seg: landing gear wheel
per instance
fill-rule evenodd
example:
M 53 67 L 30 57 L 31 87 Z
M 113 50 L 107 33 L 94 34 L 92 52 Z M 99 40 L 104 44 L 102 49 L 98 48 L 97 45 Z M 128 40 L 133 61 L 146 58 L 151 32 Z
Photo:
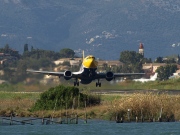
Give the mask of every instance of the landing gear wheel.
M 96 88 L 97 86 L 101 87 L 101 83 L 99 82 L 99 78 L 97 83 L 96 81 Z
M 74 82 L 74 86 L 79 86 L 79 82 Z
M 76 86 L 76 82 L 74 82 L 74 86 Z
M 96 83 L 96 88 L 97 86 L 101 87 L 101 83 L 97 82 Z

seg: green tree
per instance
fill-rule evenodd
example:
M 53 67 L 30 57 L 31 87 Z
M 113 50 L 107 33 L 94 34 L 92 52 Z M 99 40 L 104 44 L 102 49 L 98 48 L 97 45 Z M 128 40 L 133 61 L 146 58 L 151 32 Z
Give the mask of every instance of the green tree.
M 29 51 L 28 48 L 28 44 L 25 44 L 24 47 L 24 53 Z
M 8 44 L 7 44 L 3 47 L 5 48 L 0 48 L 0 52 L 3 53 L 9 54 L 9 55 L 17 58 L 18 59 L 22 56 L 17 52 L 19 51 L 16 51 L 10 48 Z
M 34 49 L 32 45 L 31 47 L 31 51 L 35 50 Z
M 20 60 L 18 62 L 16 71 L 14 72 L 14 76 L 12 76 L 10 82 L 13 83 L 17 83 L 25 80 L 25 79 L 27 75 L 26 71 L 27 67 L 26 61 Z
M 169 64 L 176 63 L 175 59 L 173 58 L 169 58 L 163 62 L 165 62 L 165 63 Z
M 6 67 L 2 70 L 4 71 L 4 75 L 0 77 L 4 80 L 6 80 L 11 81 L 11 80 L 14 75 L 14 70 L 13 70 L 8 67 Z
M 8 44 L 6 44 L 4 48 L 4 53 L 9 53 L 10 51 L 9 52 L 10 49 Z
M 140 54 L 134 51 L 123 51 L 122 53 L 121 51 L 120 57 L 120 61 L 126 64 L 134 64 L 141 61 L 143 58 L 144 57 Z
M 157 63 L 164 63 L 163 58 L 164 57 L 157 57 L 154 62 Z
M 60 52 L 60 56 L 66 58 L 73 58 L 75 54 L 76 53 L 72 50 L 68 48 L 63 48 L 65 49 L 61 49 Z
M 28 58 L 38 59 L 45 58 L 53 60 L 56 60 L 60 58 L 60 54 L 57 52 L 47 50 L 35 49 L 31 48 L 33 49 L 30 51 L 26 51 L 23 55 L 23 59 Z
M 169 64 L 165 66 L 159 66 L 161 67 L 157 68 L 156 72 L 158 73 L 158 80 L 162 80 L 160 81 L 165 80 L 169 79 L 169 78 L 172 74 L 176 72 L 177 68 L 177 65 L 173 64 L 174 65 L 171 64 Z
M 122 53 L 121 51 L 120 57 L 120 61 L 124 63 L 122 70 L 122 72 L 143 72 L 142 67 L 142 63 L 144 58 L 143 57 L 141 54 L 137 53 L 134 51 L 123 51 Z
M 40 67 L 49 67 L 53 65 L 52 61 L 50 59 L 46 58 L 40 58 L 38 61 Z
M 178 53 L 177 60 L 177 64 L 179 64 L 180 62 L 180 57 Z
M 152 63 L 152 59 L 151 58 L 147 59 L 149 58 L 143 58 L 142 63 Z

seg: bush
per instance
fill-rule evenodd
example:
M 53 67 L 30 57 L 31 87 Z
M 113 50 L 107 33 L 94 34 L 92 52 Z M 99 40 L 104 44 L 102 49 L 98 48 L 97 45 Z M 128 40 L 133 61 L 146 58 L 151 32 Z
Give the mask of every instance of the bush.
M 66 87 L 62 85 L 60 85 L 53 88 L 50 88 L 49 90 L 45 92 L 40 95 L 40 99 L 37 100 L 35 104 L 31 109 L 31 111 L 44 110 L 50 110 L 57 109 L 55 110 L 63 109 L 68 108 L 66 109 L 72 108 L 72 105 L 75 108 L 80 107 L 84 107 L 84 101 L 88 99 L 88 100 L 92 102 L 86 102 L 87 104 L 87 106 L 94 105 L 95 103 L 98 104 L 100 103 L 100 98 L 98 98 L 95 96 L 89 95 L 91 96 L 89 96 L 85 94 L 80 93 L 78 88 L 76 87 Z

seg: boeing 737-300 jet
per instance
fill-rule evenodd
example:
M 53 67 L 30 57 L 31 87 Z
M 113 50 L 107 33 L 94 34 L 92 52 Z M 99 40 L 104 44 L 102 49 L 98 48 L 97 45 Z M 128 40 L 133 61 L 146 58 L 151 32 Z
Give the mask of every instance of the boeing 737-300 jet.
M 60 77 L 64 77 L 64 79 L 68 80 L 72 78 L 74 78 L 75 79 L 74 86 L 79 86 L 79 83 L 85 84 L 89 84 L 90 83 L 94 80 L 97 80 L 96 84 L 96 88 L 97 86 L 101 87 L 101 84 L 100 79 L 107 79 L 105 80 L 110 81 L 116 78 L 117 77 L 125 77 L 135 75 L 144 75 L 144 73 L 114 73 L 110 71 L 106 72 L 107 73 L 98 72 L 96 71 L 98 66 L 98 63 L 93 55 L 88 55 L 90 56 L 85 57 L 85 59 L 83 55 L 83 61 L 79 71 L 77 72 L 72 72 L 68 70 L 64 72 L 57 72 L 45 71 L 27 70 L 27 72 L 39 73 L 49 75 L 58 76 L 60 79 Z

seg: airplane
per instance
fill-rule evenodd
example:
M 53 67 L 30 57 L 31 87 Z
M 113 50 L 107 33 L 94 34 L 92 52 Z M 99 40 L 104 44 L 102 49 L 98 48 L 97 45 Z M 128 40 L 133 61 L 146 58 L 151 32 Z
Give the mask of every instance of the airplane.
M 107 73 L 98 72 L 96 71 L 98 66 L 98 61 L 96 61 L 96 58 L 92 55 L 88 55 L 88 56 L 84 58 L 84 51 L 83 53 L 83 59 L 82 64 L 79 71 L 77 72 L 72 72 L 68 70 L 67 70 L 63 72 L 59 72 L 43 71 L 31 70 L 27 70 L 27 72 L 38 73 L 49 75 L 58 76 L 60 79 L 60 77 L 64 77 L 65 80 L 71 80 L 69 79 L 73 78 L 75 79 L 74 84 L 74 86 L 79 86 L 79 83 L 84 84 L 88 84 L 92 82 L 92 81 L 97 79 L 96 86 L 97 88 L 97 86 L 101 87 L 101 84 L 100 79 L 107 79 L 105 80 L 110 81 L 116 78 L 117 77 L 124 77 L 136 75 L 144 75 L 144 73 L 114 73 L 110 71 L 106 72 Z
M 155 81 L 157 78 L 158 73 L 155 73 L 154 75 L 149 78 L 151 79 L 143 78 L 137 79 L 133 79 L 133 81 L 137 81 L 141 82 L 145 83 L 143 82 Z

